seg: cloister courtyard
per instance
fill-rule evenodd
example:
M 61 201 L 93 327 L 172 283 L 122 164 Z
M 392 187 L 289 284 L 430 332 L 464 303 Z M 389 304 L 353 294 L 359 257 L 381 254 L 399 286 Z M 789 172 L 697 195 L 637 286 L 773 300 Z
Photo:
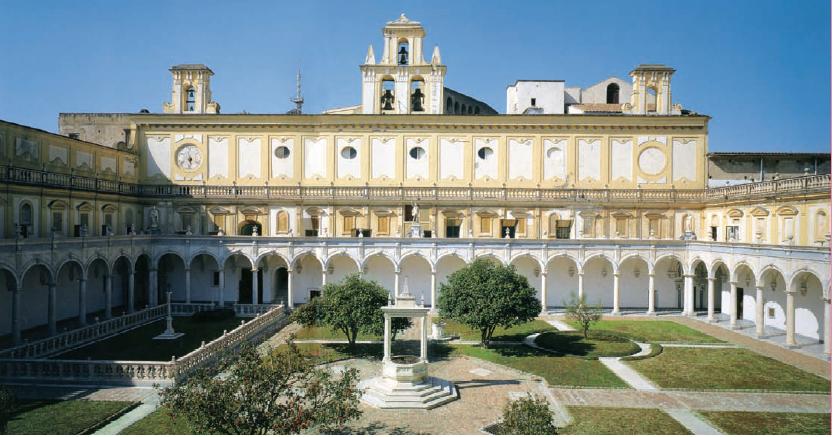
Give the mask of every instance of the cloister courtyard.
M 478 345 L 479 333 L 449 320 L 443 321 L 449 340 L 429 343 L 430 374 L 454 382 L 460 399 L 430 410 L 381 410 L 362 403 L 362 418 L 349 424 L 344 432 L 383 434 L 487 434 L 499 419 L 505 403 L 533 393 L 546 399 L 560 434 L 830 434 L 830 362 L 822 356 L 803 353 L 716 324 L 678 315 L 642 316 L 606 316 L 592 328 L 586 340 L 562 314 L 545 314 L 532 322 L 496 331 L 490 348 Z M 24 405 L 8 424 L 10 433 L 49 433 L 192 434 L 182 416 L 171 417 L 164 408 L 158 408 L 159 398 L 154 387 L 35 386 L 11 385 Z M 334 373 L 355 367 L 363 378 L 380 373 L 383 345 L 379 336 L 361 335 L 355 348 L 348 348 L 343 335 L 324 327 L 306 328 L 293 322 L 258 344 L 261 350 L 286 347 L 285 340 L 292 335 L 301 350 L 315 356 Z M 162 326 L 152 324 L 64 354 L 58 358 L 157 359 L 168 352 L 145 347 Z M 191 337 L 185 351 L 219 335 L 221 331 L 251 320 L 236 317 L 196 327 L 187 318 L 179 317 L 173 322 Z M 392 346 L 394 355 L 418 350 L 417 329 L 412 328 L 399 335 Z

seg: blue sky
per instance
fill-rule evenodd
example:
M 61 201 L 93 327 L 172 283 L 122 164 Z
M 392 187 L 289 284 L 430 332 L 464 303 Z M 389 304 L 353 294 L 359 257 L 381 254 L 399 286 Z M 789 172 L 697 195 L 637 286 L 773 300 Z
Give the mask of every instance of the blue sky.
M 446 85 L 487 102 L 500 112 L 505 112 L 505 87 L 518 79 L 564 79 L 570 85 L 587 86 L 612 75 L 624 77 L 639 63 L 663 63 L 678 69 L 673 80 L 673 100 L 694 111 L 710 115 L 710 151 L 830 151 L 830 2 L 818 0 L 782 1 L 519 1 L 220 1 L 0 1 L 0 52 L 5 60 L 0 72 L 0 119 L 56 131 L 58 112 L 135 112 L 144 107 L 156 113 L 170 97 L 169 66 L 181 63 L 205 63 L 214 70 L 213 93 L 224 112 L 281 113 L 291 108 L 295 71 L 300 65 L 304 78 L 305 113 L 360 102 L 359 67 L 371 42 L 379 55 L 382 25 L 403 12 L 427 27 L 426 50 L 438 44 L 448 68 Z

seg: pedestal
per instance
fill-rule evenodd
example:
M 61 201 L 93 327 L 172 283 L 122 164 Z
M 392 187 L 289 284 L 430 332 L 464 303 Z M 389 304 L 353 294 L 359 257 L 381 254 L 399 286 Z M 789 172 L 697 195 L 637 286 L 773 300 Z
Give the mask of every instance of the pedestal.
M 358 388 L 363 391 L 362 401 L 368 404 L 381 409 L 432 409 L 457 399 L 459 395 L 453 383 L 437 378 L 427 376 L 427 363 L 416 356 L 393 356 L 390 361 L 383 362 L 383 376 L 364 380 L 358 384 Z

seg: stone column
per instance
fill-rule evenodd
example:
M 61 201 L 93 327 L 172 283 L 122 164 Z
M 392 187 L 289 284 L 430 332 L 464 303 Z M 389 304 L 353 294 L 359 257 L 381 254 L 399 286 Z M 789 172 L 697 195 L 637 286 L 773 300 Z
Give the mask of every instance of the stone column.
M 391 346 L 390 342 L 391 328 L 391 318 L 389 314 L 384 314 L 384 342 L 383 349 L 384 347 L 383 358 L 383 362 L 390 362 L 390 352 Z
M 689 316 L 694 315 L 694 304 L 693 279 L 693 275 L 688 274 L 684 276 L 684 292 L 683 299 L 684 297 L 683 311 L 683 315 Z
M 56 311 L 56 301 L 57 297 L 56 288 L 56 283 L 50 282 L 48 285 L 48 328 L 49 336 L 53 336 L 57 334 Z
M 547 272 L 543 271 L 541 273 L 541 313 L 546 315 L 547 309 L 546 297 L 547 279 Z
M 252 277 L 252 301 L 251 303 L 256 305 L 259 303 L 258 298 L 258 289 L 259 291 L 258 282 L 258 269 L 251 269 Z
M 394 301 L 395 303 L 398 299 L 400 288 L 400 270 L 396 269 L 394 273 Z
M 583 277 L 583 272 L 579 272 L 578 275 L 578 297 L 580 301 L 584 296 Z
M 428 335 L 428 329 L 430 318 L 426 313 L 421 319 L 421 324 L 420 347 L 420 356 L 423 361 L 427 363 L 428 361 L 427 355 L 428 347 L 427 339 Z
M 112 276 L 108 274 L 105 277 L 105 308 L 104 319 L 106 320 L 112 318 Z
M 649 276 L 648 289 L 648 308 L 647 315 L 656 315 L 655 308 L 655 303 L 654 282 L 655 276 L 653 272 L 650 272 L 648 278 Z
M 707 289 L 707 322 L 715 322 L 715 317 L 714 313 L 715 305 L 715 298 L 714 294 L 715 278 L 713 277 L 707 277 L 708 284 Z
M 795 304 L 794 300 L 795 296 L 795 292 L 791 290 L 787 292 L 786 325 L 786 344 L 788 347 L 792 347 L 796 346 L 795 335 Z
M 224 298 L 224 287 L 225 283 L 224 278 L 224 269 L 221 268 L 218 272 L 219 280 L 218 288 L 219 288 L 218 295 L 219 293 L 218 300 L 218 305 L 222 307 L 225 303 Z
M 86 278 L 80 278 L 79 281 L 79 321 L 81 326 L 87 326 L 86 307 Z
M 11 317 L 11 325 L 13 342 L 15 345 L 21 343 L 20 310 L 21 312 L 20 292 L 16 285 L 10 290 L 12 294 Z
M 287 305 L 290 309 L 294 308 L 293 282 L 293 270 L 287 268 Z
M 620 276 L 619 272 L 614 272 L 613 285 L 613 308 L 611 314 L 614 315 L 621 315 L 620 306 Z
M 431 282 L 430 286 L 431 294 L 431 301 L 430 305 L 431 309 L 431 313 L 436 313 L 436 306 L 437 302 L 436 297 L 436 271 L 432 270 L 431 273 Z
M 322 289 L 327 283 L 327 271 L 325 267 L 322 271 Z M 322 296 L 323 294 L 323 289 L 322 291 Z
M 833 339 L 831 339 L 831 300 L 828 296 L 828 298 L 823 298 L 824 312 L 824 327 L 823 331 L 824 353 L 829 356 L 831 355 L 831 343 L 833 343 Z
M 730 320 L 730 329 L 738 329 L 738 325 L 737 322 L 738 318 L 737 309 L 737 282 L 733 281 L 730 284 L 730 306 L 729 310 Z
M 127 310 L 128 314 L 133 313 L 135 310 L 134 306 L 135 296 L 135 273 L 131 271 L 128 274 L 128 283 Z
M 191 303 L 191 281 L 190 268 L 186 268 L 184 271 L 185 283 L 185 301 L 188 305 L 189 304 Z
M 154 307 L 158 305 L 158 273 L 157 269 L 149 269 L 148 300 L 148 306 Z
M 761 339 L 764 335 L 764 303 L 763 290 L 764 286 L 761 284 L 756 284 L 756 315 L 755 319 L 756 323 L 756 336 Z

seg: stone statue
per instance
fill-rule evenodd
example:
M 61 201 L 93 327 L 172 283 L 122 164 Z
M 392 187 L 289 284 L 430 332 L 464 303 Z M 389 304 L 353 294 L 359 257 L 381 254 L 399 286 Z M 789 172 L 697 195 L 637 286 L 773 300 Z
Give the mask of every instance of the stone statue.
M 149 215 L 150 221 L 150 228 L 155 230 L 159 228 L 160 215 L 157 207 L 153 206 L 150 211 Z
M 685 232 L 690 233 L 691 233 L 693 228 L 692 225 L 692 218 L 691 216 L 687 216 L 685 220 Z
M 419 206 L 416 204 L 414 204 L 412 208 L 412 222 L 419 222 Z

